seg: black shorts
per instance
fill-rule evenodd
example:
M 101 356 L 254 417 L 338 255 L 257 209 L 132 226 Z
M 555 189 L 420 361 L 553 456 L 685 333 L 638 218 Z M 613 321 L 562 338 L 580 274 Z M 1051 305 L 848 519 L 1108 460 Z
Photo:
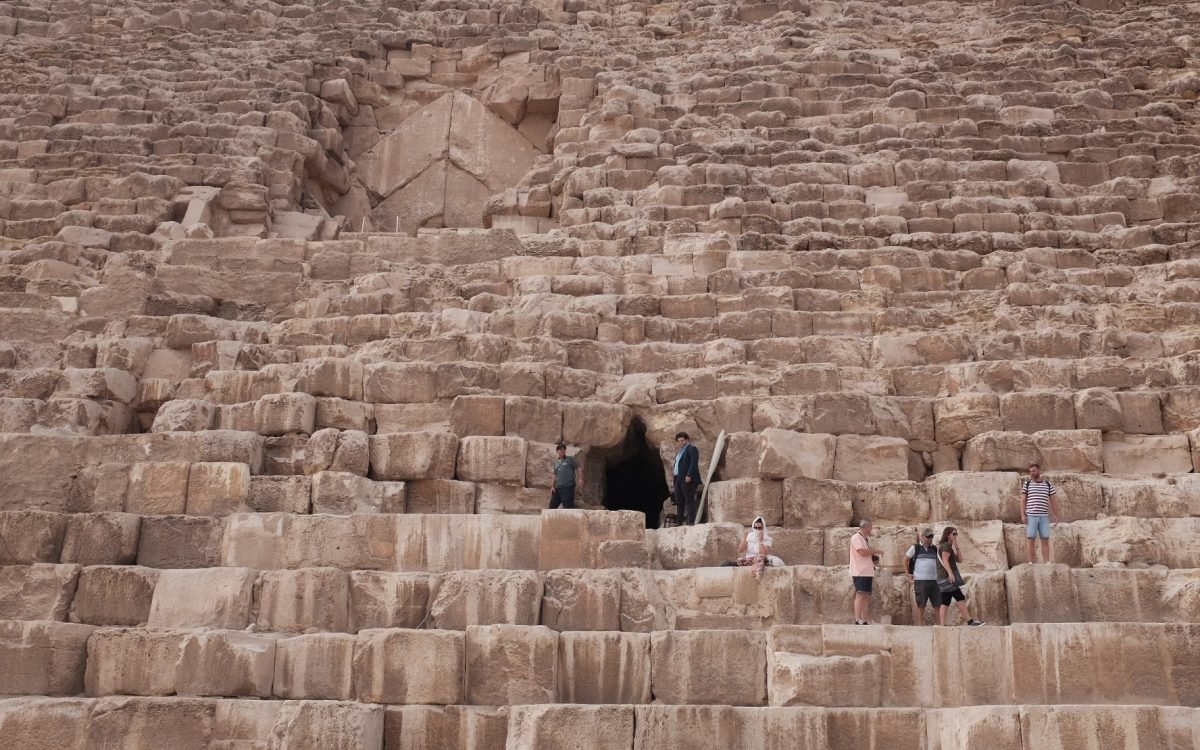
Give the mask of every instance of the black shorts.
M 864 593 L 870 594 L 872 591 L 873 577 L 867 576 L 852 576 L 852 580 L 855 592 Z
M 949 606 L 954 601 L 965 601 L 966 597 L 962 590 L 960 588 L 956 588 L 949 592 L 941 592 L 941 606 Z
M 942 595 L 936 580 L 914 580 L 914 591 L 916 603 L 918 607 L 923 609 L 930 603 L 937 607 L 940 604 Z

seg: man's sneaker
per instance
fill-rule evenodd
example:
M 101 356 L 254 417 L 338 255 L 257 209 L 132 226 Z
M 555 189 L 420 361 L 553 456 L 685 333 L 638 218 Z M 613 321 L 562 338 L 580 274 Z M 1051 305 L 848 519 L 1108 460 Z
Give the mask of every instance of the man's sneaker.
M 970 619 L 967 624 L 969 626 L 981 626 L 985 624 L 984 622 L 976 619 Z

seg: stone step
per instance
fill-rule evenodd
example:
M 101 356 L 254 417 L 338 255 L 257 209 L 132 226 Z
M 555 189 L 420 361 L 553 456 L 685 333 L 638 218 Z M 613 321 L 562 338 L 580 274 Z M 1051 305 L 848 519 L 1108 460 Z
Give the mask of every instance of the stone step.
M 510 706 L 538 702 L 704 705 L 720 700 L 737 706 L 849 705 L 884 708 L 1108 703 L 1115 697 L 1134 703 L 1194 707 L 1200 700 L 1193 676 L 1197 666 L 1194 625 L 1129 623 L 1023 624 L 999 627 L 934 629 L 844 625 L 778 627 L 767 633 L 731 630 L 559 633 L 543 626 L 494 625 L 470 626 L 464 631 L 375 628 L 356 634 L 310 634 L 282 638 L 230 630 L 182 631 L 164 629 L 104 628 L 50 622 L 4 623 L 6 661 L 34 672 L 6 670 L 5 694 L 251 697 L 395 704 Z M 997 665 L 1018 665 L 981 676 L 969 665 L 934 667 L 930 655 L 964 650 L 986 655 Z M 430 661 L 423 677 L 406 668 L 418 652 Z M 857 683 L 875 686 L 867 696 L 854 687 Z M 399 669 L 407 679 L 389 679 Z M 1091 668 L 1068 666 L 1081 660 Z
M 835 750 L 852 750 L 863 746 L 945 750 L 981 740 L 1015 750 L 1069 750 L 1083 743 L 1149 747 L 1190 746 L 1200 742 L 1200 710 L 1187 707 L 1144 705 L 1013 705 L 931 709 L 631 705 L 527 704 L 508 707 L 412 705 L 401 706 L 329 701 L 224 699 L 192 697 L 109 697 L 101 698 L 11 698 L 0 702 L 0 740 L 17 748 L 45 740 L 64 746 L 91 748 L 118 741 L 130 750 L 150 750 L 164 743 L 186 750 L 221 750 L 225 748 L 324 747 L 334 750 L 528 750 L 644 750 L 655 747 L 719 750 L 728 746 L 778 748 L 794 741 Z
M 551 571 L 455 570 L 439 574 L 322 568 L 256 571 L 248 568 L 162 569 L 128 565 L 32 565 L 0 567 L 0 600 L 9 619 L 69 622 L 100 626 L 212 627 L 272 633 L 355 632 L 376 627 L 432 627 L 454 630 L 485 624 L 545 625 L 556 631 L 622 630 L 629 632 L 706 629 L 760 630 L 779 625 L 850 624 L 852 591 L 845 566 L 802 565 L 768 569 L 758 582 L 747 569 L 702 567 L 724 551 L 712 542 L 707 549 L 674 548 L 661 554 L 681 570 L 567 568 Z M 972 615 L 993 624 L 1052 622 L 1193 622 L 1200 606 L 1200 576 L 1195 568 L 1070 568 L 1065 565 L 1023 565 L 997 572 L 969 557 L 964 567 Z M 875 617 L 898 624 L 925 623 L 913 610 L 913 586 L 891 568 L 884 568 L 876 581 L 871 610 Z M 968 536 L 967 554 L 978 549 Z

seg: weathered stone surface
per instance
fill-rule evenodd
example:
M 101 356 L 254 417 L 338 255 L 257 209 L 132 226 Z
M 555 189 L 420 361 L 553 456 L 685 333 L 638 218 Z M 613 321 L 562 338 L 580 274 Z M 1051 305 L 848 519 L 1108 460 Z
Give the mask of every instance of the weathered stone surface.
M 839 435 L 836 440 L 836 454 L 833 477 L 841 481 L 854 482 L 891 481 L 908 479 L 909 443 L 904 438 L 851 435 Z
M 76 695 L 83 691 L 87 645 L 95 630 L 92 626 L 71 623 L 0 621 L 0 693 L 8 695 Z
M 650 703 L 651 698 L 651 684 L 650 635 L 643 633 L 587 632 L 564 632 L 559 634 L 559 655 L 560 701 L 567 703 L 612 704 Z
M 768 428 L 761 433 L 762 445 L 757 474 L 765 478 L 782 479 L 790 477 L 805 477 L 815 479 L 832 479 L 834 474 L 837 437 L 830 435 L 806 434 L 772 428 Z
M 442 433 L 414 432 L 371 436 L 370 441 L 370 461 L 372 476 L 377 479 L 390 480 L 448 479 L 454 478 L 455 465 L 459 440 L 453 435 Z
M 696 630 L 655 632 L 651 636 L 651 675 L 653 692 L 656 698 L 670 704 L 765 705 L 767 696 L 766 685 L 766 639 L 762 633 Z
M 371 703 L 447 705 L 461 703 L 463 698 L 464 633 L 439 630 L 387 630 L 361 630 L 354 658 L 355 692 L 358 700 Z
M 46 620 L 65 621 L 79 582 L 80 568 L 76 565 L 35 564 L 27 566 L 0 566 L 0 611 L 8 620 Z
M 156 586 L 161 571 L 139 566 L 89 566 L 80 572 L 78 586 L 71 602 L 70 621 L 101 626 L 134 626 L 145 625 L 149 618 Z
M 525 480 L 526 454 L 526 441 L 519 437 L 468 436 L 459 440 L 456 475 L 459 480 L 473 482 L 487 482 L 517 484 L 523 484 Z
M 374 628 L 418 628 L 426 621 L 434 578 L 426 574 L 393 573 L 374 571 L 352 571 L 350 575 L 348 629 L 353 632 Z
M 784 514 L 783 490 L 785 483 L 777 480 L 736 479 L 711 483 L 707 488 L 708 518 L 714 522 L 730 522 L 748 524 L 757 516 L 762 516 L 769 526 L 778 526 L 783 522 Z
M 556 703 L 558 696 L 558 633 L 541 626 L 487 625 L 467 627 L 465 638 L 466 702 L 473 705 L 510 705 Z
M 274 677 L 275 641 L 268 637 L 245 633 L 225 631 L 211 631 L 191 634 L 184 638 L 178 664 L 175 693 L 182 696 L 240 696 L 269 698 Z
M 147 625 L 153 628 L 207 627 L 240 630 L 249 623 L 252 594 L 257 577 L 257 572 L 243 568 L 212 568 L 203 570 L 165 570 L 160 573 L 154 594 Z
M 354 696 L 352 669 L 353 656 L 357 639 L 352 635 L 324 633 L 284 638 L 276 642 L 275 667 L 272 692 L 278 698 L 320 700 L 351 700 Z
M 537 573 L 530 571 L 503 571 L 479 570 L 450 572 L 439 576 L 436 594 L 430 605 L 429 616 L 434 627 L 453 630 L 464 630 L 471 626 L 497 624 L 538 625 L 542 593 L 542 580 Z
M 348 629 L 350 577 L 346 571 L 327 568 L 309 568 L 295 571 L 263 571 L 256 580 L 255 603 L 257 611 L 256 629 L 265 632 L 316 632 L 327 631 L 342 632 Z
M 632 747 L 634 735 L 634 708 L 630 706 L 581 706 L 558 705 L 554 706 L 523 706 L 512 709 L 507 746 L 517 748 L 540 748 L 551 749 Z

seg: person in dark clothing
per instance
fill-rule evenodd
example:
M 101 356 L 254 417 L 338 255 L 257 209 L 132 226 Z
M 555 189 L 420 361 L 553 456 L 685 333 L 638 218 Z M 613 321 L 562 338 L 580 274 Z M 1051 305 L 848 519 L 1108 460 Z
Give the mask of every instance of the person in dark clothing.
M 556 459 L 552 465 L 553 483 L 549 509 L 557 509 L 560 505 L 564 509 L 574 509 L 576 492 L 577 488 L 582 486 L 584 481 L 583 468 L 579 461 L 573 456 L 567 456 L 567 446 L 560 442 L 556 447 Z
M 673 466 L 673 482 L 672 497 L 675 503 L 680 525 L 687 524 L 691 525 L 696 522 L 697 507 L 696 500 L 702 481 L 699 466 L 699 451 L 690 441 L 689 435 L 685 432 L 680 432 L 675 436 L 677 451 Z

